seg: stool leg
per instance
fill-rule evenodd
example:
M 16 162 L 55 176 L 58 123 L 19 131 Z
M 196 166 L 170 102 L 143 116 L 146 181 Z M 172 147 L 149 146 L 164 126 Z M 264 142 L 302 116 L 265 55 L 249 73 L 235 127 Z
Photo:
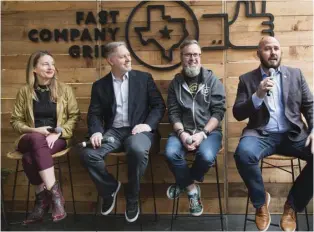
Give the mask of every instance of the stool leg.
M 117 165 L 116 176 L 116 180 L 119 180 L 119 167 L 120 161 L 118 156 L 117 158 Z M 118 196 L 116 196 L 115 209 L 115 216 L 117 212 L 117 208 Z
M 307 230 L 310 231 L 310 229 L 308 217 L 307 207 L 305 207 L 305 213 L 307 225 Z M 298 163 L 299 171 L 301 174 L 302 169 L 301 171 L 301 163 L 299 158 L 298 157 Z
M 156 200 L 155 193 L 154 180 L 153 169 L 151 157 L 149 157 L 150 168 L 151 172 L 152 191 L 153 195 L 154 207 L 155 221 L 157 221 L 157 215 Z
M 143 228 L 142 221 L 143 223 L 142 218 L 142 208 L 141 195 L 139 191 L 139 206 L 140 210 L 139 215 L 140 219 L 139 217 L 140 227 L 140 231 L 143 231 Z
M 217 159 L 215 159 L 215 165 L 216 175 L 216 179 L 218 194 L 219 203 L 220 213 L 221 226 L 221 230 L 224 231 L 223 218 L 222 206 L 221 201 L 221 197 L 220 188 L 219 179 L 218 166 Z
M 28 214 L 29 202 L 30 188 L 30 181 L 28 181 L 28 185 L 27 196 L 26 208 L 25 219 L 27 219 Z
M 61 191 L 63 194 L 63 185 L 62 176 L 61 169 L 60 160 L 58 157 L 57 161 L 58 169 L 58 177 L 60 185 Z
M 15 193 L 16 187 L 17 178 L 19 165 L 19 160 L 17 160 L 15 174 L 14 178 L 14 182 L 12 196 L 12 201 L 11 212 L 15 211 L 14 210 Z
M 177 200 L 176 208 L 175 219 L 177 219 L 178 212 L 179 204 L 180 197 L 178 197 Z
M 69 173 L 70 183 L 72 197 L 72 201 L 73 207 L 74 216 L 76 216 L 76 211 L 75 202 L 74 193 L 73 186 L 72 173 L 71 169 L 70 160 L 69 153 L 67 153 L 67 161 Z
M 173 201 L 173 207 L 172 211 L 171 224 L 170 230 L 172 231 L 173 224 L 175 211 L 176 209 L 175 208 L 176 204 L 176 200 L 178 199 L 174 198 Z
M 97 198 L 95 209 L 94 216 L 95 231 L 99 230 L 98 229 L 97 222 L 97 215 L 98 207 L 100 202 L 99 198 L 100 200 L 100 197 L 98 193 Z M 100 207 L 102 207 L 101 205 Z
M 9 228 L 9 224 L 7 220 L 5 208 L 4 203 L 4 193 L 2 183 L 1 184 L 1 219 L 3 220 L 4 224 L 4 228 L 1 229 L 8 230 Z
M 247 219 L 248 214 L 249 200 L 249 194 L 247 194 L 247 197 L 246 210 L 245 216 L 244 225 L 243 231 L 246 231 Z
M 293 184 L 295 181 L 294 168 L 294 164 L 293 160 L 290 161 L 291 165 L 291 169 L 292 181 Z M 298 221 L 298 217 L 297 212 L 295 212 L 296 216 L 296 229 L 298 232 L 298 223 L 299 225 Z

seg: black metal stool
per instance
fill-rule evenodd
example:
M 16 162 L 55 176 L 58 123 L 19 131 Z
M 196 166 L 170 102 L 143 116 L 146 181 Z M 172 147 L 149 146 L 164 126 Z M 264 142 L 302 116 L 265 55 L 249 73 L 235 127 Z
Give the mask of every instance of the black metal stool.
M 119 166 L 122 165 L 127 164 L 127 162 L 121 161 L 120 158 L 126 156 L 126 153 L 124 152 L 119 152 L 115 153 L 109 153 L 108 156 L 112 156 L 117 158 L 117 162 L 115 164 L 107 165 L 105 166 L 107 167 L 117 166 L 116 173 L 116 178 L 118 181 L 119 177 Z M 151 153 L 149 153 L 149 161 L 151 173 L 151 178 L 152 190 L 154 202 L 154 209 L 155 221 L 157 221 L 157 215 L 156 200 L 155 193 L 154 180 L 151 157 Z M 95 208 L 95 212 L 94 216 L 97 216 L 99 201 L 99 200 L 100 197 L 98 193 L 96 206 Z M 141 202 L 141 198 L 139 195 L 140 218 L 138 219 L 141 220 L 142 210 Z M 115 204 L 115 209 L 114 216 L 118 215 L 117 214 L 117 203 L 118 199 L 117 197 Z M 140 221 L 141 232 L 143 230 L 142 225 L 142 221 Z
M 72 178 L 72 174 L 70 162 L 69 152 L 71 148 L 66 148 L 66 149 L 56 153 L 52 155 L 53 159 L 56 159 L 55 165 L 57 165 L 58 166 L 54 168 L 58 170 L 58 173 L 60 185 L 62 191 L 63 193 L 62 186 L 62 182 L 61 163 L 67 163 L 68 165 L 70 181 L 71 190 L 72 196 L 72 200 L 74 216 L 76 216 L 75 200 L 74 195 Z M 16 188 L 17 176 L 19 172 L 23 172 L 25 170 L 21 169 L 19 171 L 19 165 L 23 155 L 19 152 L 18 151 L 15 151 L 7 153 L 7 158 L 11 159 L 16 160 L 16 168 L 14 178 L 14 182 L 12 196 L 12 202 L 11 211 L 15 210 L 14 209 L 15 192 Z M 26 209 L 25 218 L 27 218 L 28 214 L 29 201 L 30 189 L 30 183 L 28 180 L 27 200 L 26 205 Z M 60 162 L 60 158 L 64 156 L 65 154 L 67 158 L 67 160 L 66 161 Z
M 301 166 L 300 159 L 298 159 L 298 164 L 295 165 L 293 161 L 298 158 L 295 157 L 285 156 L 277 154 L 273 154 L 275 155 L 268 156 L 261 160 L 261 172 L 262 172 L 264 168 L 277 168 L 281 170 L 291 174 L 292 176 L 292 183 L 296 182 L 295 181 L 294 171 L 294 167 L 299 167 L 299 171 L 301 172 Z M 279 166 L 271 164 L 266 161 L 264 161 L 264 159 L 271 160 L 276 160 L 289 161 L 290 159 L 291 164 L 289 165 L 281 165 Z M 244 228 L 243 230 L 246 231 L 247 220 L 248 221 L 255 222 L 255 220 L 248 218 L 249 194 L 247 197 L 246 211 L 245 215 Z M 307 208 L 305 208 L 305 212 L 307 224 L 307 228 L 309 232 L 310 229 L 308 217 Z M 270 223 L 270 225 L 278 227 L 280 227 L 280 225 L 278 224 Z M 289 166 L 291 169 L 291 171 L 290 171 L 284 168 L 288 168 Z M 297 219 L 297 231 L 298 229 L 298 217 Z M 264 162 L 266 165 L 268 166 L 264 166 Z M 297 218 L 297 214 L 296 212 L 296 216 Z
M 218 165 L 217 160 L 217 156 L 215 159 L 215 164 L 211 167 L 215 167 L 216 175 L 216 180 L 218 195 L 219 202 L 220 214 L 221 230 L 224 231 L 223 218 L 223 213 L 221 200 L 221 196 L 219 182 Z M 173 199 L 173 207 L 172 212 L 171 225 L 170 229 L 172 232 L 173 224 L 174 220 L 178 217 L 178 213 L 179 203 L 180 195 L 177 199 Z M 208 215 L 204 215 L 204 214 L 201 216 L 198 217 L 208 217 Z M 223 152 L 223 147 L 218 153 L 218 154 Z M 190 163 L 194 161 L 192 160 L 186 160 Z M 188 152 L 191 154 L 194 156 L 193 152 Z M 188 216 L 190 216 L 189 214 Z

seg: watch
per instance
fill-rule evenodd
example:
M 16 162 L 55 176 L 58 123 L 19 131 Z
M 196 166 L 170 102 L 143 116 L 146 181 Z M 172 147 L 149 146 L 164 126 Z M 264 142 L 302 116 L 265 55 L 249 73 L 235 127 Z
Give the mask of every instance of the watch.
M 204 132 L 207 137 L 209 135 L 209 131 L 205 129 L 203 129 L 202 132 Z

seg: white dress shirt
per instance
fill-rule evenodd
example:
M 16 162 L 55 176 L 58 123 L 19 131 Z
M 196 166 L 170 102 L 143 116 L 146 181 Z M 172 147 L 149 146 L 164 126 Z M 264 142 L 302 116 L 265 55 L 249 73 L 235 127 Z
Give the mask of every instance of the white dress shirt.
M 130 125 L 128 119 L 128 106 L 129 86 L 129 79 L 128 72 L 124 75 L 122 80 L 116 78 L 113 73 L 111 73 L 113 78 L 113 84 L 116 102 L 117 106 L 116 110 L 116 114 L 113 123 L 113 127 L 116 128 L 125 127 L 129 127 Z

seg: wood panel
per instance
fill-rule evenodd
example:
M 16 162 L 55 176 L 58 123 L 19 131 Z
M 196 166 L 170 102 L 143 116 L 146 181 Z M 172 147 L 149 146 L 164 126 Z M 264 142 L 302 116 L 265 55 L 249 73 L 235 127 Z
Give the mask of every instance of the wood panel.
M 25 69 L 30 54 L 39 49 L 48 50 L 54 55 L 59 73 L 59 79 L 73 87 L 82 115 L 74 136 L 76 142 L 83 141 L 86 134 L 86 115 L 90 101 L 91 84 L 111 71 L 106 59 L 98 58 L 71 58 L 68 54 L 69 47 L 74 44 L 95 46 L 104 44 L 112 40 L 107 32 L 105 41 L 82 42 L 78 40 L 71 42 L 34 43 L 28 40 L 27 34 L 30 29 L 50 29 L 76 28 L 81 31 L 86 27 L 92 32 L 95 27 L 108 29 L 118 27 L 117 40 L 124 40 L 126 22 L 132 10 L 140 2 L 136 1 L 84 1 L 80 2 L 66 1 L 2 1 L 1 24 L 1 84 L 1 157 L 2 167 L 15 169 L 15 162 L 6 158 L 6 153 L 13 149 L 13 143 L 18 135 L 13 131 L 9 122 L 17 91 L 25 82 Z M 224 143 L 224 153 L 218 155 L 220 185 L 223 195 L 224 212 L 228 213 L 243 214 L 246 202 L 246 189 L 234 163 L 233 154 L 238 144 L 242 131 L 248 120 L 239 122 L 233 117 L 232 110 L 236 95 L 239 76 L 258 67 L 259 61 L 255 49 L 246 50 L 228 49 L 213 51 L 203 51 L 201 59 L 204 67 L 211 69 L 224 85 L 226 93 L 227 109 L 223 125 Z M 283 53 L 282 64 L 301 69 L 312 91 L 313 89 L 313 2 L 305 0 L 267 0 L 266 12 L 274 14 L 274 31 L 281 44 Z M 206 14 L 228 13 L 229 21 L 234 17 L 236 1 L 186 1 L 196 16 L 200 27 L 199 41 L 201 46 L 213 46 L 213 41 L 223 40 L 224 25 L 220 18 L 204 19 L 201 15 Z M 73 172 L 75 195 L 77 199 L 77 212 L 82 213 L 92 213 L 96 203 L 96 189 L 82 165 L 76 152 L 72 150 L 70 158 Z M 229 28 L 230 41 L 235 45 L 257 45 L 262 36 L 261 31 L 267 27 L 260 24 L 266 17 L 245 17 L 244 12 L 244 5 L 242 4 L 237 20 Z M 166 199 L 165 190 L 174 179 L 163 156 L 160 154 L 152 156 L 155 176 L 158 213 L 169 214 L 172 209 L 172 202 Z M 291 177 L 277 170 L 268 170 L 263 175 L 266 188 L 272 195 L 271 213 L 281 213 L 284 202 L 291 185 Z M 175 49 L 173 62 L 163 59 L 157 47 L 151 44 L 144 46 L 138 40 L 134 30 L 130 30 L 130 40 L 133 49 L 140 58 L 149 64 L 166 67 L 180 62 L 179 49 Z M 205 211 L 214 214 L 219 212 L 214 170 L 211 169 L 206 175 L 205 180 L 201 185 Z M 83 11 L 85 15 L 90 10 L 96 17 L 99 10 L 120 10 L 115 25 L 110 17 L 106 25 L 76 25 L 76 11 Z M 161 72 L 144 67 L 133 57 L 132 61 L 133 69 L 150 72 L 162 94 L 165 101 L 167 100 L 167 88 L 176 73 L 181 72 L 181 66 L 175 70 Z M 148 3 L 165 5 L 166 14 L 174 18 L 184 18 L 191 38 L 194 32 L 190 15 L 175 2 L 168 1 Z M 152 195 L 150 189 L 150 170 L 148 169 L 143 179 L 142 187 L 144 212 L 152 214 Z M 27 185 L 25 174 L 19 173 L 16 210 L 24 210 Z M 153 11 L 151 31 L 145 33 L 145 37 L 160 38 L 159 31 L 165 24 L 158 11 Z M 132 28 L 146 25 L 147 16 L 146 5 L 135 14 L 131 22 Z M 160 147 L 163 151 L 170 131 L 166 114 L 160 127 L 161 135 Z M 65 188 L 64 192 L 67 202 L 67 210 L 71 211 L 69 182 L 67 166 L 62 166 Z M 173 30 L 170 40 L 163 44 L 167 49 L 172 42 L 180 38 L 180 27 L 172 24 Z M 10 204 L 13 176 L 11 174 L 5 187 L 5 202 Z M 124 204 L 123 190 L 119 195 L 118 212 L 124 212 Z M 180 213 L 188 213 L 188 202 L 184 199 L 179 209 Z M 123 183 L 127 182 L 126 168 L 120 168 L 120 177 Z M 255 1 L 257 12 L 261 12 L 261 1 Z M 109 157 L 106 162 L 114 163 L 115 159 Z M 109 168 L 113 173 L 117 169 Z M 308 210 L 313 213 L 313 206 Z M 31 201 L 35 197 L 31 193 Z M 254 212 L 251 206 L 250 213 Z

